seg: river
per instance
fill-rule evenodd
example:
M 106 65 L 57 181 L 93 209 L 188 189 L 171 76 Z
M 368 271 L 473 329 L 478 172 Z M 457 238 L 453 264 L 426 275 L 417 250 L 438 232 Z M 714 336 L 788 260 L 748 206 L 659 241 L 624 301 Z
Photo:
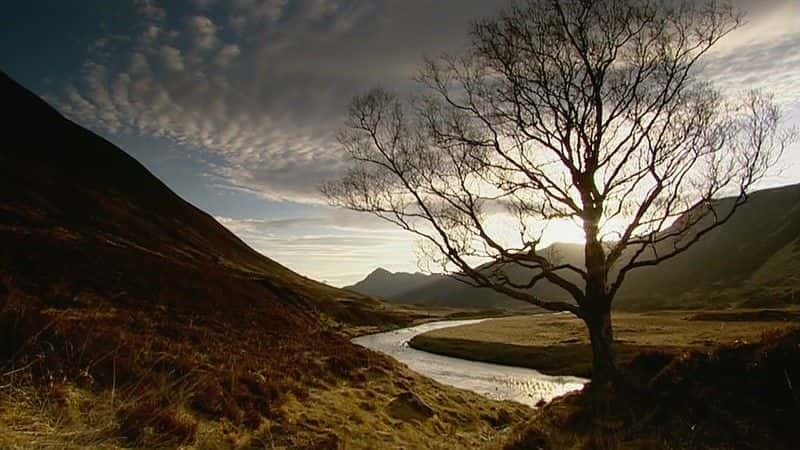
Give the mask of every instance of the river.
M 478 362 L 438 355 L 411 348 L 407 342 L 415 336 L 432 330 L 480 322 L 487 319 L 448 321 L 433 322 L 388 332 L 363 336 L 353 339 L 354 343 L 388 355 L 405 364 L 411 369 L 422 375 L 429 377 L 439 382 L 475 392 L 493 399 L 516 401 L 533 407 L 540 401 L 547 401 L 571 391 L 581 389 L 587 380 L 581 378 L 565 376 L 550 376 L 531 369 Z

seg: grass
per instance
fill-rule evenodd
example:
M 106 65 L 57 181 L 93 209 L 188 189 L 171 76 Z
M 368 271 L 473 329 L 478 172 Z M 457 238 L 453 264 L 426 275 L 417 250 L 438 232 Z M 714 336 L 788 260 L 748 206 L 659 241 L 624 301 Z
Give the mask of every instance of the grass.
M 545 314 L 502 318 L 480 323 L 436 330 L 417 336 L 409 344 L 415 348 L 449 356 L 508 365 L 533 368 L 552 375 L 572 375 L 589 377 L 591 373 L 591 352 L 584 324 L 574 316 Z M 636 313 L 620 312 L 613 315 L 615 335 L 615 351 L 618 365 L 625 365 L 642 352 L 659 350 L 675 354 L 688 349 L 709 351 L 720 344 L 756 341 L 765 332 L 777 329 L 787 329 L 797 324 L 798 311 L 753 311 L 691 313 L 690 312 L 668 311 L 649 313 Z
M 452 310 L 433 313 L 420 309 L 391 307 L 312 282 L 283 277 L 282 272 L 258 273 L 219 267 L 213 260 L 184 262 L 86 239 L 67 242 L 26 231 L 0 229 L 0 375 L 0 448 L 76 448 L 95 447 L 172 448 L 334 448 L 348 438 L 348 448 L 374 446 L 385 439 L 373 431 L 397 434 L 397 442 L 428 442 L 467 448 L 499 432 L 492 424 L 501 409 L 515 421 L 524 417 L 519 405 L 501 403 L 429 383 L 415 375 L 403 381 L 403 368 L 385 357 L 351 344 L 348 337 L 364 330 L 390 328 L 461 312 Z M 404 388 L 426 397 L 439 414 L 421 427 L 392 419 L 383 409 Z M 372 402 L 380 422 L 351 423 L 366 402 Z M 371 369 L 387 373 L 366 385 Z M 315 417 L 320 408 L 338 412 Z M 451 397 L 461 399 L 451 408 Z
M 124 298 L 113 304 L 84 293 L 61 295 L 27 289 L 6 277 L 0 297 L 0 448 L 308 448 L 371 448 L 389 441 L 398 447 L 470 448 L 497 435 L 501 428 L 522 420 L 531 411 L 522 405 L 490 401 L 478 395 L 441 386 L 408 371 L 390 359 L 349 343 L 348 336 L 313 318 L 287 314 L 294 306 L 264 301 L 242 314 L 197 312 L 161 303 L 141 305 Z M 392 416 L 386 407 L 398 394 L 414 391 L 438 412 L 435 417 L 416 424 Z
M 138 395 L 112 395 L 110 391 L 81 388 L 70 382 L 47 386 L 35 382 L 28 374 L 14 380 L 0 392 L 0 448 L 18 449 L 145 448 L 247 449 L 256 448 L 295 449 L 450 448 L 474 448 L 498 437 L 504 429 L 523 420 L 531 411 L 525 406 L 508 402 L 493 402 L 474 394 L 443 386 L 396 367 L 370 366 L 356 371 L 358 381 L 337 380 L 308 390 L 302 394 L 288 393 L 272 418 L 262 418 L 254 425 L 224 418 L 218 418 L 192 409 L 190 405 L 194 392 L 171 385 L 145 391 Z M 412 390 L 437 412 L 431 419 L 409 421 L 394 416 L 389 406 L 395 397 Z

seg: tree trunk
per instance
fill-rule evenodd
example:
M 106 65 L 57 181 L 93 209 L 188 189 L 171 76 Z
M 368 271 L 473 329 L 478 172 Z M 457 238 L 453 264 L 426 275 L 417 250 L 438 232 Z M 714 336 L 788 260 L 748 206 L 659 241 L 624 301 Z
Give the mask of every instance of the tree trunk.
M 588 328 L 592 347 L 592 374 L 589 393 L 592 403 L 592 419 L 591 448 L 613 448 L 609 440 L 615 433 L 613 423 L 609 421 L 614 415 L 617 390 L 619 379 L 614 359 L 613 348 L 613 334 L 610 310 L 610 302 L 597 302 L 601 304 L 584 313 L 584 320 Z
M 599 224 L 603 214 L 602 201 L 593 198 L 592 194 L 596 189 L 594 184 L 593 175 L 587 175 L 583 183 L 584 187 L 581 191 L 583 204 L 585 209 L 583 220 L 584 233 L 586 240 L 584 248 L 586 271 L 587 272 L 585 294 L 580 304 L 582 316 L 588 328 L 591 342 L 593 362 L 592 369 L 592 387 L 600 391 L 609 392 L 616 381 L 617 373 L 613 356 L 613 335 L 610 311 L 612 299 L 609 295 L 607 283 L 608 271 L 605 251 L 602 242 L 598 239 L 599 231 Z
M 610 307 L 603 307 L 590 312 L 584 319 L 588 328 L 589 332 L 592 350 L 592 385 L 601 388 L 605 388 L 609 387 L 616 381 L 617 373 L 613 352 L 613 334 L 610 311 Z

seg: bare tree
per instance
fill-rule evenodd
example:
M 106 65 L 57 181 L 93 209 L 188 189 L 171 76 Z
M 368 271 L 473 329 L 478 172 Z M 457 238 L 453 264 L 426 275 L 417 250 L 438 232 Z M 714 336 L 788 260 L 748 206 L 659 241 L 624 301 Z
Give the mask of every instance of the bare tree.
M 616 371 L 612 351 L 611 303 L 628 273 L 640 267 L 654 265 L 680 254 L 717 226 L 724 224 L 747 198 L 749 191 L 775 163 L 792 136 L 779 130 L 780 112 L 769 95 L 753 92 L 731 100 L 702 78 L 701 57 L 742 22 L 730 5 L 714 2 L 639 0 L 530 0 L 473 25 L 471 49 L 464 55 L 427 60 L 418 79 L 425 93 L 406 102 L 379 88 L 352 100 L 346 129 L 340 135 L 340 143 L 356 163 L 344 178 L 322 188 L 331 204 L 374 214 L 418 236 L 425 245 L 427 258 L 470 283 L 552 311 L 569 311 L 582 319 L 588 327 L 593 353 L 593 377 L 599 385 L 615 380 Z M 539 248 L 547 222 L 571 220 L 582 225 L 585 239 L 585 266 L 566 264 Z M 531 289 L 540 282 L 551 282 L 567 293 L 572 302 L 538 298 Z M 507 275 L 511 264 L 530 269 L 525 280 Z M 500 216 L 514 221 L 499 232 L 493 221 Z M 724 194 L 735 198 L 723 207 L 717 200 Z

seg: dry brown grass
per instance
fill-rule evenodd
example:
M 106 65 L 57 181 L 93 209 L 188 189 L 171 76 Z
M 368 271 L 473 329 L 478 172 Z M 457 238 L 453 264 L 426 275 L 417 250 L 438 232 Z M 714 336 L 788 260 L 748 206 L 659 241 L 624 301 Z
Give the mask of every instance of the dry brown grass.
M 340 380 L 309 390 L 300 396 L 288 392 L 272 419 L 261 416 L 257 424 L 238 423 L 225 417 L 215 418 L 191 408 L 193 392 L 171 393 L 144 392 L 142 397 L 129 397 L 118 392 L 113 398 L 109 390 L 97 391 L 65 383 L 49 388 L 41 384 L 15 380 L 11 389 L 6 386 L 0 395 L 0 448 L 38 449 L 119 448 L 276 449 L 401 449 L 429 448 L 434 449 L 477 448 L 495 439 L 511 426 L 527 418 L 531 410 L 522 405 L 489 401 L 478 395 L 439 385 L 398 367 L 364 367 L 356 371 L 356 381 Z M 431 419 L 407 421 L 394 417 L 387 406 L 398 394 L 412 390 L 437 411 Z M 173 390 L 176 386 L 164 386 L 163 390 Z
M 315 303 L 308 295 L 320 285 L 292 290 L 278 278 L 271 281 L 202 264 L 190 266 L 121 248 L 85 241 L 77 245 L 45 240 L 31 233 L 7 236 L 0 233 L 0 262 L 6 264 L 0 276 L 0 384 L 3 388 L 0 448 L 168 447 L 225 448 L 336 448 L 346 436 L 350 445 L 381 446 L 386 437 L 371 432 L 378 429 L 390 434 L 397 426 L 390 421 L 353 423 L 360 416 L 349 414 L 367 404 L 370 390 L 380 388 L 385 392 L 374 400 L 375 415 L 381 416 L 383 402 L 400 389 L 392 384 L 400 369 L 386 358 L 351 344 L 345 332 L 360 328 L 393 327 L 424 316 L 424 312 L 386 310 L 371 314 L 382 307 L 347 298 L 332 300 L 333 293 L 320 292 L 329 298 Z M 447 420 L 459 439 L 443 436 L 440 428 L 403 426 L 398 442 L 455 442 L 464 447 L 497 430 L 463 406 L 463 421 Z M 518 405 L 504 406 L 463 392 L 469 409 L 506 408 L 508 415 Z M 57 400 L 50 386 L 59 384 L 83 400 L 79 409 Z M 405 382 L 410 389 L 434 392 L 438 389 L 419 378 Z M 389 374 L 366 388 L 367 368 Z M 321 408 L 340 412 L 317 417 L 317 426 L 305 420 L 303 414 L 312 416 Z M 446 399 L 434 398 L 433 406 L 446 405 Z M 25 384 L 15 376 L 26 374 Z
M 261 313 L 248 316 L 247 327 L 226 315 L 186 315 L 160 307 L 146 308 L 103 304 L 64 308 L 48 307 L 38 298 L 12 285 L 0 308 L 0 331 L 5 345 L 0 373 L 0 429 L 4 430 L 0 448 L 71 448 L 128 446 L 138 448 L 376 448 L 470 448 L 497 435 L 501 429 L 524 418 L 530 410 L 520 405 L 489 401 L 479 396 L 437 385 L 399 367 L 389 359 L 351 344 L 347 338 L 309 320 L 304 328 L 273 322 L 276 317 Z M 396 395 L 409 390 L 417 393 L 437 410 L 437 416 L 422 423 L 409 423 L 393 418 L 384 408 Z

